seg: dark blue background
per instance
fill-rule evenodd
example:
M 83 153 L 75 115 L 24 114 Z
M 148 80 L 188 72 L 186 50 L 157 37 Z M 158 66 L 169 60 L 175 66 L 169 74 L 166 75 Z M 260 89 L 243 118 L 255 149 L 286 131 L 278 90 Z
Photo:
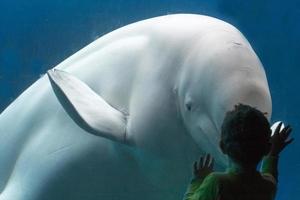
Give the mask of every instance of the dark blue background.
M 21 0 L 0 0 L 0 111 L 4 110 L 14 99 L 48 69 L 53 67 L 83 47 L 104 34 L 129 23 L 156 16 L 175 13 L 190 13 L 205 14 L 217 17 L 229 22 L 239 28 L 250 42 L 264 65 L 269 82 L 273 103 L 273 114 L 272 121 L 280 120 L 292 124 L 296 141 L 282 154 L 280 161 L 279 191 L 276 200 L 297 199 L 300 188 L 300 174 L 299 125 L 300 109 L 298 105 L 300 98 L 299 62 L 300 56 L 300 1 L 281 0 L 255 0 L 249 1 L 239 0 L 191 0 L 187 1 L 179 0 L 98 0 L 70 0 L 66 1 L 60 0 L 33 0 L 29 1 Z

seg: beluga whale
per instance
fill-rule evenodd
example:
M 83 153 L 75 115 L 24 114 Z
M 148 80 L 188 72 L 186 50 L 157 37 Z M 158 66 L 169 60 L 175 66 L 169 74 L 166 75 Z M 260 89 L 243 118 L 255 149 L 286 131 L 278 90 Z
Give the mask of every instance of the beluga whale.
M 266 75 L 262 63 L 247 40 L 239 30 L 229 23 L 212 17 L 193 14 L 176 14 L 152 18 L 124 26 L 101 37 L 51 69 L 26 90 L 0 114 L 0 200 L 104 200 L 123 199 L 127 200 L 182 199 L 187 184 L 191 178 L 192 164 L 202 152 L 210 152 L 215 159 L 217 168 L 221 169 L 226 166 L 226 158 L 218 148 L 221 125 L 226 112 L 233 109 L 236 104 L 241 103 L 253 106 L 265 113 L 269 121 L 272 113 L 272 103 Z

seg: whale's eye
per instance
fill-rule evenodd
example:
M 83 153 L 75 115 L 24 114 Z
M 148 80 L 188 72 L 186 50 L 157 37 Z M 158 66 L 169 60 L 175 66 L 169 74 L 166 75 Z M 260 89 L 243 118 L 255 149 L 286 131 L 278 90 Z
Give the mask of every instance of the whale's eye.
M 191 111 L 192 107 L 192 103 L 191 102 L 187 102 L 186 105 L 185 105 L 187 110 L 190 111 Z
M 193 102 L 192 98 L 188 95 L 185 97 L 185 101 L 184 104 L 185 108 L 187 111 L 191 111 L 193 106 Z

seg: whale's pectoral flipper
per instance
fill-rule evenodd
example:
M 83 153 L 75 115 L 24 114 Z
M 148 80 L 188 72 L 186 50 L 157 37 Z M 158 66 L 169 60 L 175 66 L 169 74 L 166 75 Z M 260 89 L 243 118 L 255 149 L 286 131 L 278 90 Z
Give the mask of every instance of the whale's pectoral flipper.
M 54 69 L 47 72 L 49 78 L 53 89 L 56 96 L 63 107 L 70 117 L 82 128 L 88 132 L 96 135 L 105 137 L 123 143 L 127 143 L 126 138 L 126 132 L 127 116 L 110 105 L 101 97 L 82 81 L 70 74 L 66 72 Z

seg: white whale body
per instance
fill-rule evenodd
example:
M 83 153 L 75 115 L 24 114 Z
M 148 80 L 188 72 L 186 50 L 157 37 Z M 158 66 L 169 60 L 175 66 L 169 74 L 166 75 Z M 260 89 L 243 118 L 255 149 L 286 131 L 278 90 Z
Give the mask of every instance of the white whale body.
M 70 57 L 48 72 L 49 76 L 43 76 L 18 97 L 0 116 L 0 200 L 55 200 L 138 199 L 181 199 L 191 175 L 191 165 L 201 152 L 210 152 L 215 158 L 219 168 L 226 166 L 226 159 L 221 153 L 218 147 L 221 123 L 226 112 L 238 103 L 245 103 L 256 107 L 266 113 L 270 120 L 272 109 L 270 93 L 265 72 L 261 63 L 247 40 L 235 27 L 223 21 L 206 16 L 187 14 L 178 14 L 153 18 L 128 25 L 103 36 Z

